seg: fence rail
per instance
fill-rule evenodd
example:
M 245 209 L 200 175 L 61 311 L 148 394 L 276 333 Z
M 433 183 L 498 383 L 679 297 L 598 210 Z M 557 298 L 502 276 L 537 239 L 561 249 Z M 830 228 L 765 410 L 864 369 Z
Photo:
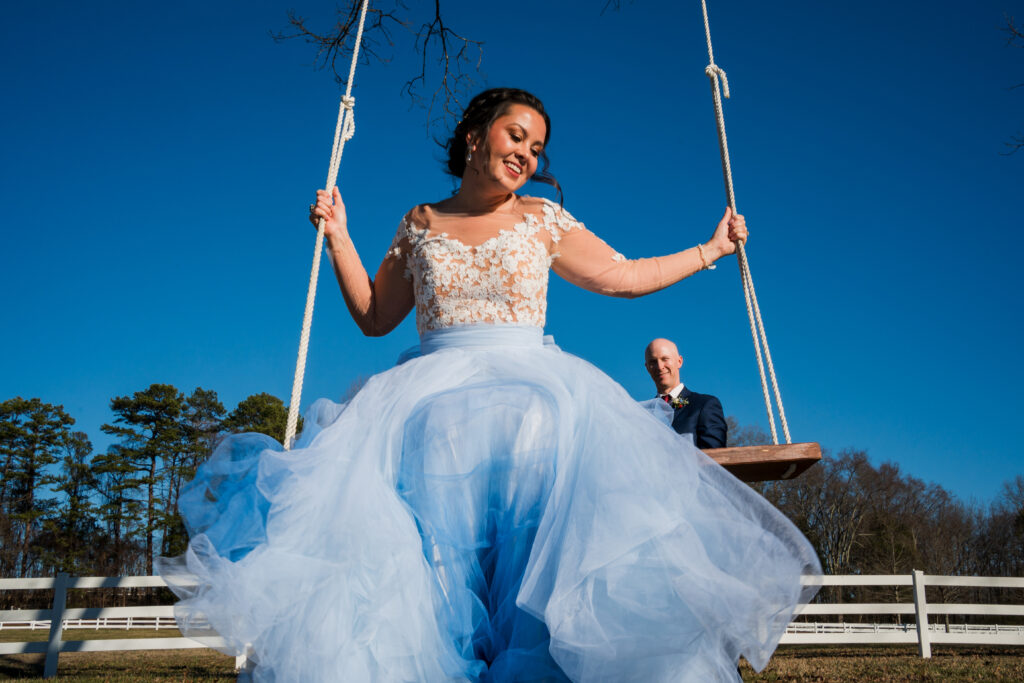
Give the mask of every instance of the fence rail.
M 151 588 L 166 587 L 166 582 L 158 576 L 91 577 L 72 577 L 62 573 L 52 578 L 0 579 L 0 591 L 21 590 L 53 590 L 52 608 L 48 609 L 0 611 L 0 627 L 7 628 L 19 623 L 39 624 L 46 623 L 50 636 L 46 642 L 12 642 L 0 643 L 0 655 L 28 653 L 45 653 L 43 678 L 56 676 L 60 652 L 83 652 L 204 648 L 224 642 L 216 638 L 205 639 L 204 643 L 181 637 L 85 640 L 64 641 L 62 635 L 65 629 L 94 627 L 98 623 L 110 624 L 114 628 L 124 627 L 128 629 L 150 623 L 154 628 L 175 626 L 173 618 L 173 606 L 66 608 L 67 589 L 132 588 Z M 242 668 L 247 664 L 244 657 L 236 657 L 236 667 Z
M 911 586 L 915 601 L 908 603 L 820 603 L 801 605 L 794 616 L 841 615 L 912 615 L 915 622 L 908 624 L 871 624 L 791 622 L 779 644 L 862 644 L 917 643 L 921 658 L 931 657 L 931 644 L 1024 645 L 1024 625 L 995 625 L 937 624 L 929 622 L 929 615 L 961 615 L 1003 617 L 1024 617 L 1024 604 L 927 603 L 925 589 L 930 586 L 984 588 L 1024 589 L 1024 578 L 992 577 L 969 577 L 930 575 L 915 570 L 911 575 L 845 575 L 804 577 L 804 584 L 824 586 Z
M 1024 645 L 1024 625 L 1005 625 L 941 624 L 929 623 L 929 615 L 962 615 L 1002 617 L 1024 617 L 1024 604 L 927 603 L 925 593 L 926 586 L 1024 589 L 1024 578 L 936 576 L 916 571 L 909 575 L 856 575 L 804 577 L 804 584 L 824 586 L 908 586 L 913 588 L 914 603 L 819 603 L 800 605 L 795 614 L 801 617 L 824 615 L 913 615 L 914 623 L 892 624 L 793 621 L 779 644 L 860 644 L 917 643 L 921 657 L 931 657 L 931 643 L 956 644 Z M 204 643 L 181 637 L 84 640 L 64 641 L 61 636 L 66 629 L 149 628 L 156 630 L 175 627 L 172 606 L 77 608 L 66 608 L 67 589 L 166 587 L 164 580 L 156 576 L 100 577 L 71 577 L 62 573 L 53 578 L 0 579 L 0 591 L 23 590 L 54 590 L 52 608 L 36 610 L 0 610 L 0 630 L 45 628 L 49 630 L 48 641 L 0 643 L 0 654 L 45 653 L 44 678 L 56 676 L 60 652 L 73 652 L 204 648 L 224 643 L 220 638 L 204 638 Z M 236 668 L 246 668 L 246 657 L 236 657 Z
M 172 613 L 164 616 L 154 616 L 155 612 L 171 611 L 164 607 L 148 608 L 145 615 L 119 617 L 107 617 L 88 619 L 79 618 L 75 619 L 63 619 L 62 630 L 77 629 L 121 629 L 125 630 L 140 629 L 147 629 L 158 630 L 178 627 Z M 51 620 L 47 620 L 0 621 L 0 631 L 20 629 L 35 630 L 48 630 L 51 626 Z

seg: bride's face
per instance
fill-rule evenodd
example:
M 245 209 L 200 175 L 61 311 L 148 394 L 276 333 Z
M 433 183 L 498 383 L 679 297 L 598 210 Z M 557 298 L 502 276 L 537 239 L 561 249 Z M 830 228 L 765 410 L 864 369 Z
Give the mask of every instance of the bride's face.
M 500 185 L 504 191 L 515 192 L 536 172 L 539 157 L 543 149 L 547 130 L 543 116 L 533 108 L 520 104 L 513 104 L 506 113 L 496 119 L 488 131 L 484 141 L 470 140 L 469 145 L 474 157 L 470 163 L 480 171 L 484 179 Z M 483 157 L 477 161 L 478 153 Z

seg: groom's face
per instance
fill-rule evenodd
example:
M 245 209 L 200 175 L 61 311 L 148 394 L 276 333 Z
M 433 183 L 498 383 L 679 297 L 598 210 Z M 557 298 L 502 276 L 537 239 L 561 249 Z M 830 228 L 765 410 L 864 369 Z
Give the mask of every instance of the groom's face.
M 645 365 L 660 394 L 669 391 L 680 383 L 680 369 L 682 365 L 682 359 L 675 345 L 667 340 L 659 339 L 651 342 L 645 353 Z

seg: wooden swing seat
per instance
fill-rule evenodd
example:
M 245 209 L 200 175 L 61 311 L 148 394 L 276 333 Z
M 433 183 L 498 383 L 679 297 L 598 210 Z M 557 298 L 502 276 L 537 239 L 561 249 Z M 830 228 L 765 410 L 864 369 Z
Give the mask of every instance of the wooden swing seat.
M 706 454 L 742 481 L 753 482 L 790 479 L 797 476 L 821 459 L 821 449 L 820 444 L 813 442 L 800 443 L 720 448 L 703 450 Z

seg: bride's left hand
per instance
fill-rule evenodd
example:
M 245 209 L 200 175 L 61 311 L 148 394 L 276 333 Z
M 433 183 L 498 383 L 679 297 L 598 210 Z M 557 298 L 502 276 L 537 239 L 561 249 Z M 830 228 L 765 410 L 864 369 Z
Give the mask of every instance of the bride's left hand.
M 737 252 L 736 241 L 745 243 L 748 237 L 748 232 L 743 214 L 733 213 L 731 207 L 727 207 L 722 218 L 719 222 L 713 235 L 707 246 L 712 252 L 716 258 Z

